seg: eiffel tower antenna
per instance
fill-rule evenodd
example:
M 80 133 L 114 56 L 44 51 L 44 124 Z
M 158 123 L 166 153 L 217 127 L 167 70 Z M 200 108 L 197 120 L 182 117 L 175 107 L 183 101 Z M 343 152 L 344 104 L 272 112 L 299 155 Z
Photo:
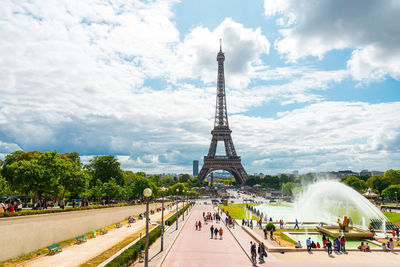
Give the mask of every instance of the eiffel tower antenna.
M 230 172 L 235 177 L 237 184 L 244 184 L 248 176 L 242 165 L 240 156 L 237 156 L 231 136 L 231 131 L 229 127 L 227 110 L 225 90 L 224 63 L 225 57 L 222 51 L 222 41 L 220 38 L 220 50 L 217 56 L 218 67 L 217 86 L 216 106 L 214 128 L 211 132 L 212 138 L 208 153 L 204 158 L 204 163 L 197 178 L 202 182 L 207 176 L 207 175 L 216 170 L 224 170 Z M 223 141 L 226 155 L 216 155 L 217 147 L 219 141 Z

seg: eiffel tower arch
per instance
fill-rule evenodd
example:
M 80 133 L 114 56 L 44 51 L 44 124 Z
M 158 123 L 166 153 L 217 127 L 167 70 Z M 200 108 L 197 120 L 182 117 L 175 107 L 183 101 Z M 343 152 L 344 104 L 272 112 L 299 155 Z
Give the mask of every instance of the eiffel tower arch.
M 211 132 L 212 138 L 208 153 L 204 158 L 204 163 L 197 178 L 202 182 L 203 182 L 207 175 L 216 170 L 224 170 L 230 172 L 235 178 L 237 184 L 244 184 L 248 177 L 247 173 L 241 163 L 241 158 L 236 153 L 231 135 L 232 132 L 229 127 L 227 109 L 225 91 L 224 64 L 225 57 L 220 44 L 220 50 L 217 56 L 218 68 L 217 97 L 216 95 L 216 110 L 215 115 L 214 128 Z M 218 142 L 223 142 L 225 149 L 225 155 L 216 155 Z

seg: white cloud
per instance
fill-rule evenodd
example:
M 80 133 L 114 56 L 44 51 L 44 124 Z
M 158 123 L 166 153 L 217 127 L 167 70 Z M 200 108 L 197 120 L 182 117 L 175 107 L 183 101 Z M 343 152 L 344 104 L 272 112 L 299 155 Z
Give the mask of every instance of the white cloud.
M 281 30 L 282 38 L 275 42 L 276 49 L 287 56 L 289 60 L 293 61 L 309 55 L 322 58 L 327 51 L 349 48 L 355 49 L 348 63 L 348 67 L 354 79 L 367 81 L 381 78 L 388 74 L 396 79 L 400 79 L 400 34 L 398 30 L 400 26 L 398 15 L 400 11 L 400 5 L 398 1 L 380 1 L 366 0 L 348 1 L 344 0 L 312 1 L 282 0 L 278 1 L 272 0 L 265 0 L 265 15 L 270 16 L 279 16 L 288 21 L 287 26 L 293 26 Z M 278 24 L 283 24 L 281 19 Z
M 226 58 L 225 63 L 226 77 L 229 77 L 226 81 L 228 87 L 233 88 L 246 88 L 259 65 L 261 65 L 260 55 L 269 53 L 270 44 L 266 37 L 262 34 L 260 28 L 253 30 L 245 27 L 229 18 L 226 18 L 218 27 L 212 31 L 202 26 L 194 28 L 176 48 L 177 59 L 170 66 L 174 79 L 185 78 L 196 78 L 200 77 L 205 83 L 215 82 L 217 70 L 216 57 L 216 53 L 218 50 L 219 39 L 222 39 L 222 45 Z
M 397 116 L 400 112 L 400 102 L 376 104 L 371 104 L 360 102 L 353 103 L 343 102 L 320 102 L 303 108 L 281 113 L 277 119 L 256 117 L 249 117 L 241 115 L 230 116 L 234 141 L 238 145 L 237 151 L 248 164 L 247 167 L 251 170 L 273 173 L 282 170 L 289 171 L 295 169 L 306 171 L 324 170 L 328 171 L 333 170 L 351 168 L 355 170 L 368 169 L 378 169 L 395 168 L 396 162 L 400 157 L 400 142 L 399 125 Z
M 27 150 L 42 150 L 77 151 L 84 155 L 83 161 L 87 162 L 92 155 L 117 154 L 124 167 L 151 172 L 189 172 L 192 159 L 200 159 L 208 150 L 215 106 L 216 56 L 220 37 L 222 38 L 226 61 L 227 100 L 234 141 L 250 172 L 265 167 L 267 171 L 295 167 L 300 169 L 315 161 L 322 166 L 337 166 L 325 162 L 337 158 L 329 156 L 350 149 L 355 156 L 360 151 L 376 151 L 376 164 L 383 162 L 381 153 L 394 153 L 398 139 L 394 126 L 386 123 L 398 110 L 398 104 L 369 105 L 361 102 L 356 104 L 325 102 L 279 115 L 277 119 L 250 117 L 239 114 L 274 99 L 283 104 L 324 101 L 316 91 L 325 90 L 332 84 L 342 82 L 349 74 L 344 70 L 322 71 L 314 68 L 293 66 L 276 68 L 266 66 L 260 59 L 269 52 L 270 44 L 259 28 L 247 28 L 229 18 L 222 21 L 214 30 L 198 25 L 185 36 L 179 35 L 171 8 L 176 1 L 63 1 L 3 1 L 0 11 L 0 117 L 0 153 L 7 153 L 21 148 Z M 371 123 L 356 122 L 357 128 L 348 122 L 359 113 L 363 114 L 360 120 L 369 119 Z M 380 125 L 380 120 L 385 122 L 383 130 L 371 136 L 374 125 Z M 281 20 L 284 26 L 295 24 L 295 16 Z M 166 81 L 160 88 L 151 88 L 151 81 Z M 361 78 L 365 70 L 353 68 L 353 73 L 359 72 Z M 369 131 L 357 137 L 362 126 Z M 336 144 L 343 136 L 345 144 Z M 358 144 L 351 143 L 359 138 L 363 139 Z M 373 109 L 382 110 L 374 115 Z M 318 156 L 324 155 L 324 163 Z M 320 112 L 323 116 L 318 120 Z

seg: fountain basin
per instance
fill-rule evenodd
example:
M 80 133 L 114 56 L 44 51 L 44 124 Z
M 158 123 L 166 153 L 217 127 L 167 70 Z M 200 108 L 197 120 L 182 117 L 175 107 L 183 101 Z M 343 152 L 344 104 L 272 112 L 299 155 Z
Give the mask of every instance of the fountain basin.
M 325 233 L 325 234 L 334 238 L 337 238 L 344 235 L 346 239 L 356 240 L 371 239 L 374 237 L 375 233 L 369 231 L 365 231 L 359 228 L 355 228 L 355 230 L 357 231 L 351 231 L 355 227 L 350 227 L 350 231 L 349 232 L 341 232 L 339 231 L 339 227 L 336 227 L 332 225 L 331 225 L 327 227 L 316 226 L 318 227 L 316 227 L 320 232 Z

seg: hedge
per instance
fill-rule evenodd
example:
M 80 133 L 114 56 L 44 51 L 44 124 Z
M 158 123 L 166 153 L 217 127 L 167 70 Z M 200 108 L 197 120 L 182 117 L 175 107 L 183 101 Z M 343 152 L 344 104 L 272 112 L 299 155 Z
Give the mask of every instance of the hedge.
M 140 251 L 145 249 L 145 238 L 140 239 L 140 240 L 123 252 L 109 263 L 105 266 L 115 267 L 122 266 L 129 266 L 134 262 L 137 260 Z M 149 233 L 149 246 L 157 240 L 161 235 L 161 226 L 157 226 L 155 229 L 150 232 Z M 165 221 L 169 225 L 173 224 L 176 220 L 176 214 L 175 214 L 169 218 Z M 182 213 L 182 212 L 187 210 L 191 204 L 186 206 L 185 205 L 184 209 L 179 210 L 178 214 L 178 218 Z
M 137 242 L 119 255 L 119 256 L 114 259 L 108 264 L 106 266 L 114 267 L 121 266 L 129 266 L 134 262 L 135 262 L 139 255 L 140 251 L 145 249 L 145 238 L 142 238 Z M 157 226 L 154 230 L 149 233 L 149 245 L 150 245 L 156 241 L 161 234 L 161 226 Z
M 104 206 L 102 205 L 93 205 L 85 207 L 75 207 L 77 208 L 68 207 L 64 209 L 59 208 L 57 209 L 52 209 L 32 210 L 24 210 L 16 212 L 10 212 L 0 213 L 0 218 L 5 217 L 13 217 L 18 216 L 35 215 L 51 213 L 56 213 L 74 211 L 85 210 L 98 209 L 105 208 L 118 207 L 125 206 L 140 205 L 144 203 L 119 203 L 117 204 L 113 204 Z
M 168 218 L 165 222 L 166 225 L 172 225 L 176 220 L 176 212 L 175 214 Z M 188 205 L 184 207 L 184 210 L 180 209 L 178 212 L 178 217 L 181 216 L 182 213 L 188 209 L 190 205 Z

